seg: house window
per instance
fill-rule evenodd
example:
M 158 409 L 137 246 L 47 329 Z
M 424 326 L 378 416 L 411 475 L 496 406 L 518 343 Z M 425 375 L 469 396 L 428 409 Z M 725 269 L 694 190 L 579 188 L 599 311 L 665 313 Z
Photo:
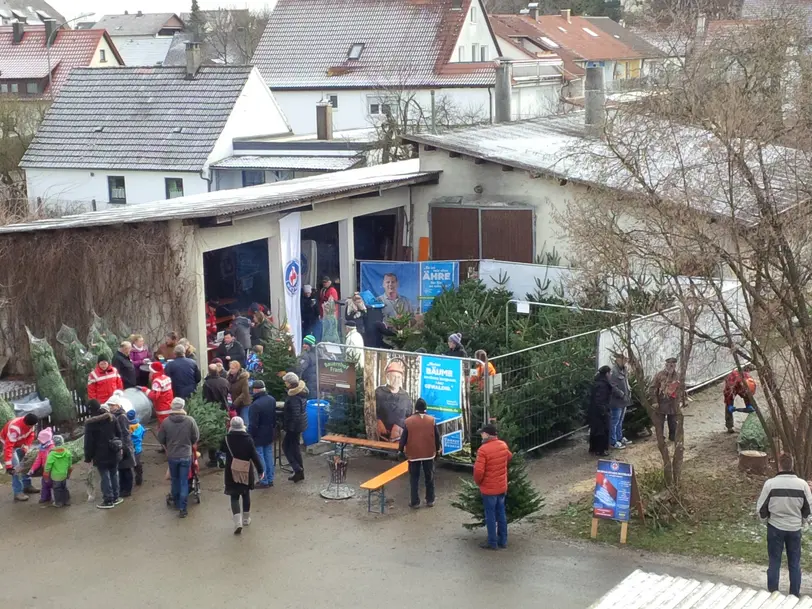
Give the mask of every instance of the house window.
M 11 84 L 10 85 L 10 92 L 15 94 L 19 92 L 18 85 L 17 83 L 13 83 Z
M 39 90 L 38 83 L 36 82 L 27 82 L 26 85 L 26 93 L 29 95 L 34 95 L 38 94 Z
M 476 6 L 472 6 L 471 9 L 470 15 L 471 19 L 471 23 L 477 23 L 477 10 Z
M 265 184 L 265 171 L 248 170 L 244 170 L 242 173 L 242 179 L 243 187 L 246 187 L 258 185 Z
M 369 101 L 369 114 L 372 116 L 383 116 L 391 114 L 394 103 L 389 100 L 375 98 Z
M 115 203 L 122 204 L 126 203 L 126 195 L 125 178 L 122 176 L 108 176 L 108 181 L 109 203 Z
M 275 177 L 276 181 L 283 181 L 290 180 L 294 178 L 294 171 L 290 170 L 279 170 L 273 172 Z
M 99 52 L 100 54 L 100 63 L 106 63 L 107 61 L 106 54 L 106 50 L 102 49 L 101 48 Z
M 464 62 L 465 60 L 465 47 L 463 46 L 459 46 L 458 51 L 458 61 L 460 62 Z
M 327 95 L 323 97 L 325 98 L 324 99 L 329 102 L 334 111 L 338 109 L 338 96 L 336 95 Z
M 475 43 L 471 45 L 471 60 L 472 62 L 476 62 L 479 55 L 479 45 Z
M 9 85 L 5 83 L 1 84 L 0 85 L 0 93 L 7 94 L 9 91 Z
M 166 199 L 171 199 L 183 196 L 183 178 L 165 178 L 165 185 Z
M 488 47 L 484 45 L 480 48 L 481 56 L 481 61 L 484 62 L 488 61 Z
M 348 59 L 352 60 L 356 60 L 360 59 L 363 50 L 365 45 L 362 43 L 356 43 L 352 44 L 348 52 Z

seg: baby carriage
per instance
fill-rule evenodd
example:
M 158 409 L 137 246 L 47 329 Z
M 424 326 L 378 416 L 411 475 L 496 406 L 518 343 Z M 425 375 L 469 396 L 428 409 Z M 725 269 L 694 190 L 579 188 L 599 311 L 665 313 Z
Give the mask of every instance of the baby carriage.
M 199 462 L 200 454 L 196 443 L 192 448 L 192 461 L 189 472 L 188 479 L 188 484 L 189 498 L 194 500 L 196 504 L 200 504 L 201 487 L 199 475 L 200 469 Z M 171 492 L 166 495 L 166 504 L 170 507 L 175 507 L 173 498 Z

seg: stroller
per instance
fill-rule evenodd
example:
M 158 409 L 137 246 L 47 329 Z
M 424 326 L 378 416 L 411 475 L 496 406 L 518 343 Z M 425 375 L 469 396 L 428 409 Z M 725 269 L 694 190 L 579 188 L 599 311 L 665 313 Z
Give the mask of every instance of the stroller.
M 188 479 L 189 498 L 194 500 L 196 504 L 200 504 L 201 500 L 201 488 L 199 475 L 200 471 L 199 461 L 200 455 L 197 444 L 192 446 L 192 461 L 189 472 Z M 166 504 L 170 507 L 176 507 L 171 492 L 166 495 Z

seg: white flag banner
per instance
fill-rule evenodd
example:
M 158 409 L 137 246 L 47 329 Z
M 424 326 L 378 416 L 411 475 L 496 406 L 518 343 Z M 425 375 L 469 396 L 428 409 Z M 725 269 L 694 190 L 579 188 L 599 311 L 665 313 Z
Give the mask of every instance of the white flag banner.
M 298 211 L 282 217 L 279 221 L 280 235 L 281 258 L 283 269 L 283 280 L 285 295 L 286 318 L 293 338 L 293 343 L 297 356 L 300 352 L 302 343 L 302 330 L 300 296 L 301 284 L 301 266 L 300 241 L 301 215 Z

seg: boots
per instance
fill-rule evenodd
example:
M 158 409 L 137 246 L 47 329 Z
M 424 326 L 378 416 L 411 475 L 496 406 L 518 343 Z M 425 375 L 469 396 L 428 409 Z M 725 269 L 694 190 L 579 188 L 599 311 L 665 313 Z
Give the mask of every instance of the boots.
M 29 499 L 27 495 L 23 493 L 19 493 L 14 495 L 14 501 L 23 502 L 28 501 Z
M 240 535 L 242 531 L 243 525 L 242 516 L 239 514 L 233 514 L 234 532 L 235 535 Z
M 31 484 L 30 484 L 23 489 L 23 493 L 30 495 L 37 494 L 41 493 L 40 489 L 39 489 L 35 487 Z
M 251 524 L 251 520 L 250 513 L 246 512 L 244 514 L 243 512 L 242 523 L 243 527 L 247 527 Z

